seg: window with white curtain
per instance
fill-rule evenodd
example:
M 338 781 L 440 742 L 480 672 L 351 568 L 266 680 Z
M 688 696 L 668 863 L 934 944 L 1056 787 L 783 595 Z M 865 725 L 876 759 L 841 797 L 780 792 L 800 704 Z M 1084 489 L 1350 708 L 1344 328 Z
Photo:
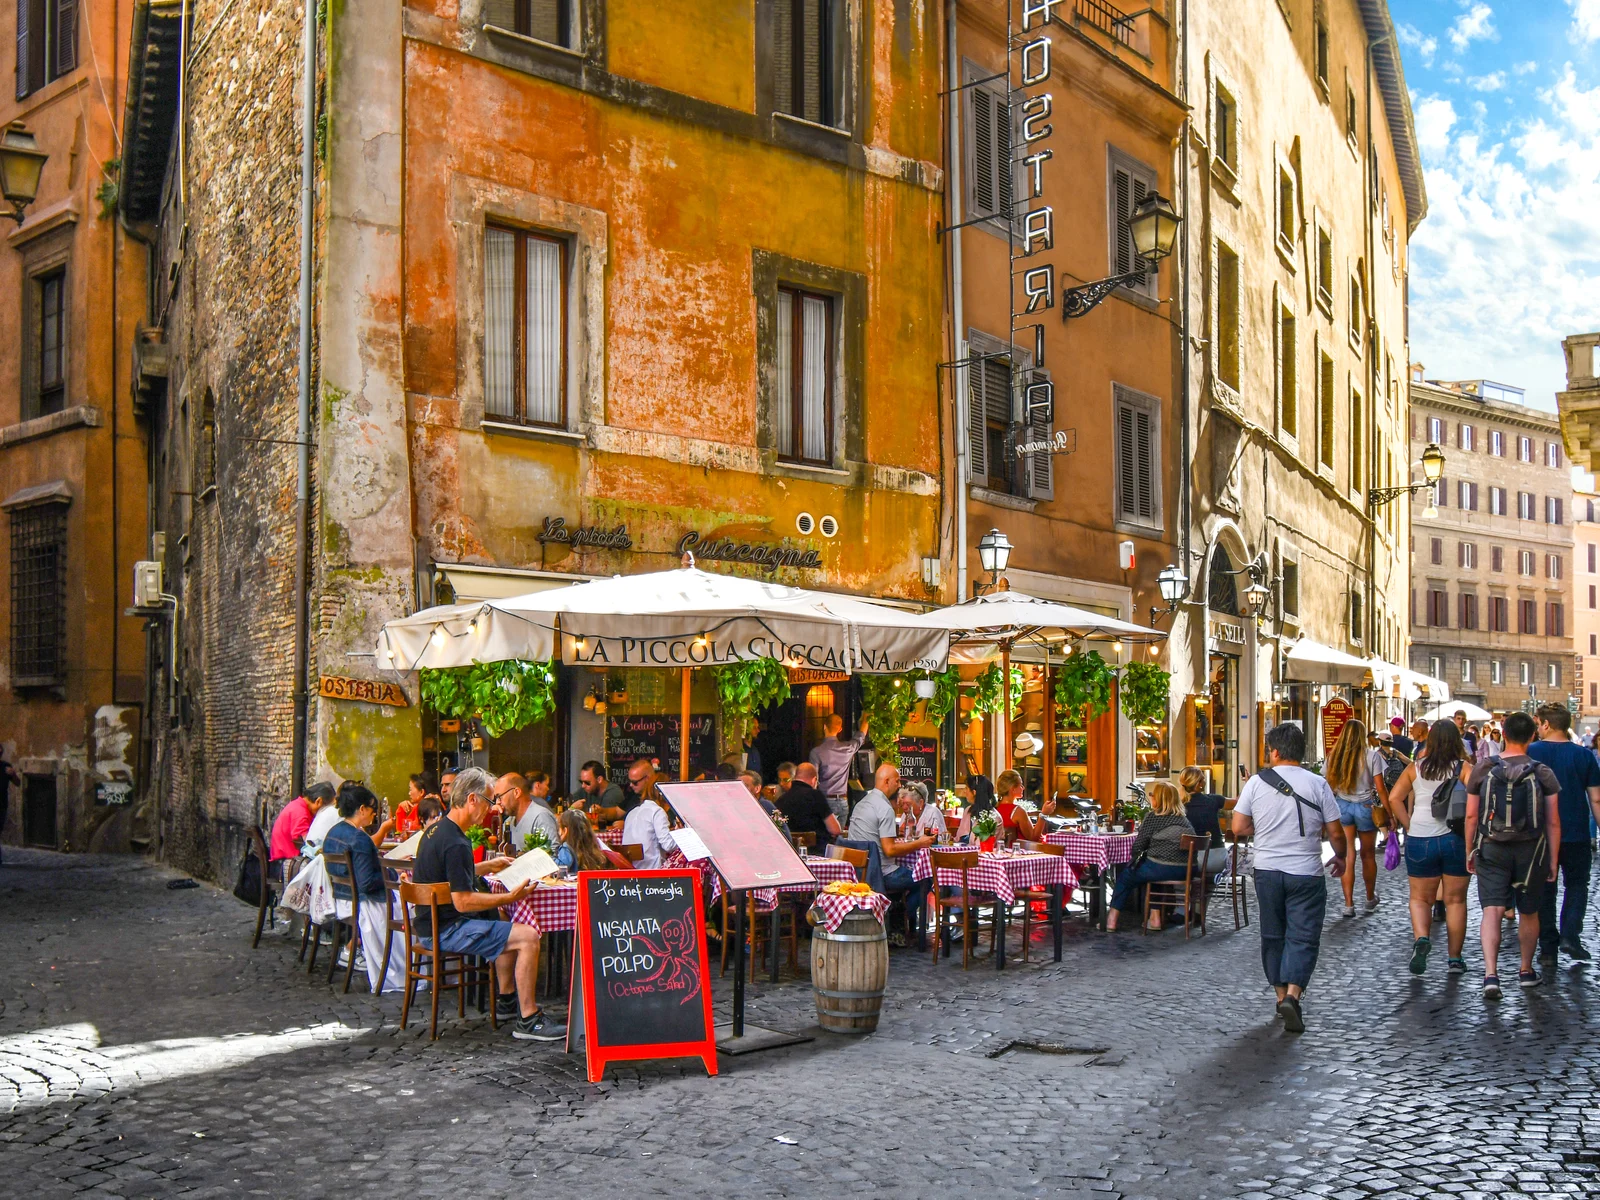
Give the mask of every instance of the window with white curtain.
M 521 424 L 562 428 L 566 427 L 566 245 L 560 240 L 520 230 L 489 225 L 485 233 L 485 419 Z
M 777 411 L 774 415 L 778 457 L 797 462 L 831 465 L 833 460 L 833 423 L 834 298 L 790 288 L 779 288 L 777 299 Z

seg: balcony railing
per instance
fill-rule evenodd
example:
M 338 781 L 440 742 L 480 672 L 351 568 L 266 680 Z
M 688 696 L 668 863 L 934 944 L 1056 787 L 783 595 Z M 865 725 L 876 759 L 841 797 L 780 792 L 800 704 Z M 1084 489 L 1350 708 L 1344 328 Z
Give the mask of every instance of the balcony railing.
M 1133 48 L 1134 19 L 1105 0 L 1076 0 L 1075 20 L 1086 23 L 1123 46 Z

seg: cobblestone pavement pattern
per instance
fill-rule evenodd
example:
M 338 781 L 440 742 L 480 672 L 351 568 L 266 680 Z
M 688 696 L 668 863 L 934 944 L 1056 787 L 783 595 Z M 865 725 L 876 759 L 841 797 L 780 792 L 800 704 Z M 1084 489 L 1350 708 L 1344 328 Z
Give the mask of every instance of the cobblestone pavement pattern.
M 8 851 L 0 880 L 0 1195 L 360 1196 L 816 1195 L 857 1191 L 892 1196 L 1298 1197 L 1591 1195 L 1600 1189 L 1600 1116 L 1596 1115 L 1595 985 L 1586 971 L 1562 969 L 1548 985 L 1489 1006 L 1478 996 L 1475 913 L 1466 978 L 1446 978 L 1441 953 L 1424 979 L 1410 978 L 1402 877 L 1384 874 L 1378 914 L 1330 923 L 1301 1038 L 1280 1031 L 1259 973 L 1255 928 L 1235 933 L 1224 910 L 1205 939 L 1071 931 L 1063 963 L 962 970 L 908 950 L 893 954 L 886 1016 L 878 1034 L 860 1042 L 823 1034 L 803 1046 L 723 1061 L 718 1079 L 679 1063 L 622 1068 L 594 1087 L 558 1045 L 517 1043 L 482 1020 L 443 1019 L 440 1040 L 397 1028 L 398 1002 L 309 983 L 281 929 L 251 952 L 247 909 L 218 889 L 166 890 L 171 873 L 138 860 Z M 797 1031 L 813 1024 L 808 982 L 755 986 L 751 1019 Z M 1093 1053 L 1002 1052 L 1016 1041 L 1051 1043 Z M 722 979 L 715 995 L 725 1013 L 731 989 Z

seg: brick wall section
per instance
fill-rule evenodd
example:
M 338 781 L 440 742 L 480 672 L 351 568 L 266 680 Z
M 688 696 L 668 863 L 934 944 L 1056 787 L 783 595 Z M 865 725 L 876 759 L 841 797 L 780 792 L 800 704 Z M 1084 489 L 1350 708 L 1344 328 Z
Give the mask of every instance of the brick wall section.
M 155 528 L 168 531 L 168 586 L 180 598 L 178 720 L 158 735 L 158 763 L 165 768 L 164 852 L 169 861 L 200 875 L 227 878 L 238 858 L 244 827 L 282 807 L 291 784 L 294 532 L 297 359 L 301 5 L 286 0 L 222 9 L 216 27 L 200 21 L 189 76 L 187 211 L 177 202 L 177 155 L 168 178 L 167 233 L 188 224 L 188 236 L 166 321 L 172 357 Z M 214 431 L 206 428 L 207 389 L 214 397 Z M 215 473 L 206 466 L 214 440 Z

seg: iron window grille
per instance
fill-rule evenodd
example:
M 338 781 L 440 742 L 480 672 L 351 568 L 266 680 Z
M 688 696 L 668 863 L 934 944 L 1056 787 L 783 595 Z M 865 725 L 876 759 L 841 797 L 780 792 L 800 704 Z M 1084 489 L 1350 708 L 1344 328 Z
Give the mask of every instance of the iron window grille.
M 11 513 L 11 671 L 14 688 L 59 686 L 65 682 L 66 590 L 66 533 L 67 503 L 59 501 L 15 509 Z

